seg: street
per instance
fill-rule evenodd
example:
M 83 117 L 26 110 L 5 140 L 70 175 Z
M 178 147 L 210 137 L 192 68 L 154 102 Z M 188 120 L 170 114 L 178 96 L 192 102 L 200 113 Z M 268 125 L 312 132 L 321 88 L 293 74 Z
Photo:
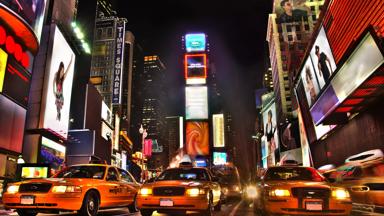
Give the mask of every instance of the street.
M 251 205 L 247 205 L 244 201 L 240 200 L 232 200 L 234 201 L 230 201 L 222 206 L 222 210 L 219 212 L 214 212 L 214 216 L 249 216 L 256 215 L 253 211 Z M 129 215 L 136 216 L 140 216 L 140 213 L 130 214 L 127 208 L 117 208 L 115 209 L 103 210 L 97 215 L 102 216 L 124 216 Z M 1 216 L 6 215 L 17 215 L 17 213 L 13 212 L 1 212 L 1 210 L 0 209 L 0 214 Z M 77 215 L 74 213 L 62 213 L 59 215 L 67 215 L 65 216 Z M 38 216 L 51 216 L 56 215 L 58 214 L 38 214 Z M 187 215 L 195 215 L 197 216 L 199 214 L 192 212 L 187 212 Z M 156 216 L 165 215 L 167 214 L 162 214 L 154 213 L 153 216 Z

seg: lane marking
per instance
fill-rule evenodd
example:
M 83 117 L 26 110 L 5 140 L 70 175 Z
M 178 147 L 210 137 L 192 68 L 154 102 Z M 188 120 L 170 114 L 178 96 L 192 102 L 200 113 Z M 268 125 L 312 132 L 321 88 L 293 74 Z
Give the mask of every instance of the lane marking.
M 243 200 L 242 200 L 234 207 L 229 215 L 230 216 L 235 216 L 235 214 L 240 206 L 243 202 Z

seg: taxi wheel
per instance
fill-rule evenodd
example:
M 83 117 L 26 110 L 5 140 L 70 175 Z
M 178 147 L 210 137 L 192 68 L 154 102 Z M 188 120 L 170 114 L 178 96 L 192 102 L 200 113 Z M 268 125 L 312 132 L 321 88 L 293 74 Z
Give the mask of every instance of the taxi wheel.
M 37 214 L 38 213 L 32 212 L 31 212 L 24 210 L 16 210 L 18 215 L 21 216 L 36 216 Z
M 142 216 L 151 216 L 153 212 L 153 210 L 145 209 L 141 209 L 140 212 Z
M 99 199 L 98 195 L 95 191 L 91 191 L 86 194 L 81 208 L 79 212 L 79 215 L 84 216 L 96 216 L 99 208 Z
M 136 194 L 133 201 L 134 202 L 129 205 L 128 206 L 129 211 L 130 213 L 134 213 L 138 211 L 136 198 L 137 196 Z

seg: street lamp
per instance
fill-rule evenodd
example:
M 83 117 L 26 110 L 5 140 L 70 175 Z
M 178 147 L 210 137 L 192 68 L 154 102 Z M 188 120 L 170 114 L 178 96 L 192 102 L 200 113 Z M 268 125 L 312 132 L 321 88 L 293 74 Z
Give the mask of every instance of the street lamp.
M 142 123 L 139 129 L 139 133 L 142 134 L 142 159 L 141 157 L 142 163 L 142 179 L 144 179 L 144 141 L 147 136 L 147 132 L 145 128 L 144 130 Z

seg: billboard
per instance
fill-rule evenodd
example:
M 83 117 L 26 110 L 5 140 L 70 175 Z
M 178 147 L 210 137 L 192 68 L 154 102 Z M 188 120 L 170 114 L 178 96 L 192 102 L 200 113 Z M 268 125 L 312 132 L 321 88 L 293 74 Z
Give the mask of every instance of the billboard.
M 107 105 L 104 101 L 102 101 L 102 105 L 101 118 L 105 121 L 110 125 L 112 125 L 112 113 L 108 106 Z
M 330 80 L 331 75 L 332 75 L 336 68 L 337 67 L 328 41 L 324 28 L 325 27 L 321 27 L 320 31 L 312 48 L 310 54 L 311 58 L 313 62 L 314 68 L 319 85 L 321 90 Z
M 198 33 L 196 34 L 186 34 L 185 37 L 185 43 L 186 51 L 189 52 L 194 52 L 205 51 L 206 47 L 206 35 L 203 33 Z
M 266 143 L 265 143 L 267 150 L 267 164 L 268 166 L 275 165 L 275 152 L 278 150 L 279 146 L 279 142 L 278 131 L 276 123 L 277 122 L 276 111 L 276 107 L 275 103 L 273 103 L 264 110 L 262 116 L 263 114 L 264 131 L 266 139 Z
M 281 125 L 280 126 L 280 135 L 281 141 L 280 145 L 281 149 L 280 152 L 295 149 L 300 147 L 300 138 L 298 121 L 297 119 L 293 119 L 289 121 L 288 121 Z
M 224 115 L 222 114 L 215 114 L 212 116 L 213 126 L 213 147 L 225 147 L 224 134 Z
M 13 10 L 16 13 L 22 17 L 31 27 L 40 42 L 40 40 L 41 35 L 44 19 L 44 17 L 46 9 L 47 0 L 17 0 L 13 1 L 5 0 L 0 0 L 1 3 L 3 3 Z
M 320 90 L 319 87 L 316 77 L 314 69 L 312 63 L 311 58 L 307 58 L 301 72 L 301 75 L 305 92 L 305 93 L 309 107 L 310 107 L 314 104 L 316 100 Z
M 206 54 L 186 54 L 184 63 L 185 69 L 185 79 L 206 79 L 207 75 L 207 59 Z
M 304 20 L 307 20 L 309 16 L 312 16 L 312 12 L 310 6 L 307 5 L 307 0 L 275 0 L 274 3 L 275 12 L 277 16 L 277 23 L 287 23 L 296 22 Z
M 186 144 L 187 154 L 192 155 L 190 156 L 203 155 L 209 155 L 209 129 L 208 122 L 187 122 L 186 125 Z
M 187 120 L 194 119 L 208 119 L 208 92 L 207 87 L 201 86 L 203 87 L 198 86 L 200 87 L 186 87 L 186 118 Z
M 42 108 L 43 109 L 41 113 L 44 113 L 42 124 L 42 128 L 48 128 L 58 133 L 62 136 L 66 138 L 68 133 L 69 115 L 71 98 L 73 77 L 74 75 L 74 65 L 76 56 L 57 26 L 53 26 L 52 30 L 53 34 L 53 38 L 51 40 L 51 44 L 52 48 L 51 52 L 50 62 L 47 66 L 45 81 L 46 80 L 44 92 L 43 91 L 44 102 Z
M 21 174 L 21 178 L 48 178 L 49 176 L 49 172 L 48 174 L 49 167 L 47 166 L 23 166 L 22 169 Z
M 216 165 L 225 165 L 227 162 L 227 153 L 223 152 L 213 152 L 213 164 Z
M 125 21 L 121 21 L 116 23 L 115 52 L 114 64 L 113 81 L 112 103 L 115 104 L 120 104 L 122 99 L 122 79 L 124 60 L 124 52 L 125 30 Z
M 41 151 L 40 149 L 41 160 L 43 163 L 50 164 L 51 168 L 56 171 L 58 170 L 65 160 L 66 151 L 66 147 L 62 145 L 61 144 L 51 140 L 44 137 L 42 137 L 41 140 Z

